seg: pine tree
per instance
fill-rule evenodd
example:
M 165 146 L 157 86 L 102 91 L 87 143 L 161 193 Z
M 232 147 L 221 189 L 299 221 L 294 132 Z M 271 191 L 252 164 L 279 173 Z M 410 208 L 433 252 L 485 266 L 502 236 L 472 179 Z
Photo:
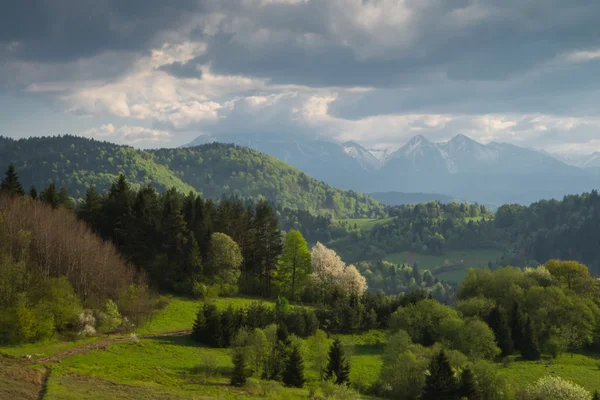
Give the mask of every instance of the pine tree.
M 468 400 L 479 400 L 479 396 L 476 389 L 475 381 L 473 373 L 470 368 L 465 368 L 462 373 L 459 388 L 459 398 L 465 398 Z
M 502 356 L 506 356 L 512 354 L 514 350 L 513 342 L 511 336 L 511 331 L 509 327 L 506 319 L 503 313 L 496 307 L 490 313 L 488 317 L 487 322 L 490 327 L 494 333 L 497 343 L 502 352 Z
M 429 375 L 427 375 L 425 387 L 421 399 L 424 400 L 451 400 L 458 399 L 458 389 L 455 377 L 448 359 L 443 350 L 432 359 L 429 366 Z
M 58 208 L 60 204 L 59 194 L 57 190 L 54 182 L 51 182 L 49 186 L 42 191 L 41 196 L 41 200 L 45 203 L 49 205 L 54 209 Z
M 220 324 L 222 345 L 226 347 L 230 346 L 233 339 L 237 332 L 235 317 L 236 319 L 235 312 L 231 304 L 221 315 L 221 319 Z
M 278 226 L 278 221 L 274 211 L 267 201 L 262 200 L 256 205 L 256 216 L 255 220 L 256 238 L 255 244 L 257 245 L 255 252 L 256 260 L 261 267 L 261 277 L 265 285 L 264 290 L 262 294 L 267 297 L 271 295 L 272 278 L 277 268 L 278 260 L 282 250 L 282 240 L 281 233 Z
M 539 346 L 533 323 L 530 317 L 528 317 L 527 322 L 525 326 L 523 338 L 521 346 L 521 354 L 524 359 L 529 360 L 540 360 L 540 353 Z
M 325 375 L 327 380 L 335 379 L 335 383 L 339 385 L 346 384 L 349 382 L 350 365 L 345 356 L 341 341 L 338 337 L 334 341 L 329 350 L 328 363 Z
M 510 320 L 511 337 L 513 342 L 513 346 L 515 350 L 520 351 L 521 349 L 521 344 L 523 340 L 523 334 L 524 330 L 523 325 L 524 321 L 524 317 L 518 303 L 514 301 Z
M 29 197 L 34 200 L 38 200 L 39 199 L 39 195 L 37 190 L 34 185 L 32 185 L 29 192 Z
M 223 347 L 223 341 L 221 329 L 221 317 L 216 305 L 212 304 L 204 306 L 204 314 L 206 322 L 206 338 L 203 342 L 213 347 Z
M 23 196 L 25 193 L 23 188 L 19 180 L 18 174 L 16 173 L 14 164 L 11 163 L 8 168 L 5 174 L 5 177 L 0 184 L 0 191 L 8 193 L 12 195 L 16 195 Z
M 292 387 L 303 388 L 305 380 L 304 375 L 304 365 L 300 351 L 298 346 L 294 346 L 286 363 L 285 369 L 283 373 L 283 382 L 287 387 Z
M 234 352 L 233 361 L 234 367 L 230 382 L 234 386 L 243 386 L 246 382 L 247 379 L 246 364 L 245 358 L 243 352 L 238 349 Z
M 69 196 L 67 188 L 63 187 L 62 187 L 59 192 L 58 197 L 59 206 L 64 207 L 62 208 L 72 209 L 74 206 L 73 201 Z
M 206 323 L 205 312 L 204 308 L 200 308 L 197 313 L 194 323 L 191 336 L 194 341 L 201 343 L 205 341 L 206 333 Z

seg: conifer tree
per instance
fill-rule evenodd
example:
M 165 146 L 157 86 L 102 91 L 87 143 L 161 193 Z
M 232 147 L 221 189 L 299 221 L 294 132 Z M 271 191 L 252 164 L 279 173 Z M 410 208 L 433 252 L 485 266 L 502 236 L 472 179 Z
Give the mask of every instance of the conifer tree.
M 51 182 L 49 186 L 42 191 L 41 196 L 41 200 L 45 203 L 49 205 L 54 209 L 58 208 L 60 204 L 59 194 L 57 190 L 54 182 Z
M 221 315 L 221 319 L 220 324 L 222 345 L 226 347 L 230 346 L 232 341 L 234 337 L 237 332 L 235 318 L 235 312 L 231 304 Z
M 23 196 L 25 193 L 23 188 L 19 180 L 18 174 L 16 173 L 14 164 L 11 163 L 8 168 L 5 174 L 5 177 L 0 184 L 0 191 L 8 193 L 12 195 L 16 195 Z
M 34 200 L 38 200 L 39 198 L 39 194 L 35 186 L 33 185 L 32 185 L 29 192 L 29 197 Z
M 477 392 L 473 373 L 470 368 L 465 368 L 462 373 L 459 388 L 459 398 L 465 398 L 468 400 L 479 400 L 480 398 Z
M 287 387 L 292 387 L 303 388 L 305 380 L 304 375 L 304 365 L 302 357 L 298 346 L 294 346 L 287 360 L 283 374 L 283 382 Z
M 349 383 L 350 366 L 348 361 L 345 356 L 342 344 L 339 338 L 336 338 L 331 346 L 329 351 L 328 362 L 325 375 L 327 380 L 334 379 L 336 384 L 340 385 Z
M 521 346 L 521 354 L 524 359 L 529 360 L 540 360 L 540 353 L 539 346 L 533 323 L 529 316 L 525 326 L 523 338 Z
M 523 340 L 523 335 L 524 329 L 523 325 L 525 321 L 521 310 L 518 302 L 514 302 L 511 312 L 510 325 L 511 332 L 511 336 L 513 343 L 514 350 L 521 351 L 521 344 Z
M 501 350 L 502 356 L 506 356 L 512 354 L 514 350 L 513 342 L 511 336 L 511 331 L 509 327 L 506 319 L 503 313 L 496 307 L 490 313 L 488 317 L 487 322 L 490 327 L 494 333 L 498 346 Z
M 439 354 L 433 357 L 429 365 L 429 375 L 427 375 L 425 387 L 421 399 L 424 400 L 438 400 L 442 399 L 447 400 L 451 400 L 458 399 L 457 383 L 449 361 L 443 350 L 441 350 Z
M 62 208 L 72 209 L 74 206 L 73 201 L 69 196 L 67 188 L 63 187 L 62 187 L 59 192 L 58 197 L 59 206 L 64 207 Z
M 243 351 L 238 349 L 234 352 L 233 361 L 234 367 L 230 382 L 234 386 L 242 386 L 246 383 L 247 377 L 246 366 L 246 362 L 245 357 Z
M 204 306 L 204 314 L 206 322 L 206 340 L 203 342 L 213 347 L 222 347 L 223 345 L 221 326 L 221 317 L 216 305 L 212 304 Z
M 200 308 L 197 313 L 194 323 L 191 336 L 193 341 L 200 342 L 204 342 L 206 333 L 206 323 L 205 312 L 204 308 Z

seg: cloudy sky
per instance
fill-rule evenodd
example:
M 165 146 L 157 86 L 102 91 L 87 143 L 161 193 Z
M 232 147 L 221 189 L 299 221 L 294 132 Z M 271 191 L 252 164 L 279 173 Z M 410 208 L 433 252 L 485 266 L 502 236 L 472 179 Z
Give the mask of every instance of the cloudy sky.
M 353 139 L 369 147 L 397 147 L 419 133 L 437 142 L 462 133 L 482 142 L 501 141 L 558 152 L 587 153 L 600 150 L 600 2 L 594 0 L 178 0 L 7 0 L 0 2 L 0 136 L 21 137 L 70 133 L 142 147 L 180 146 L 201 134 L 240 133 L 317 136 L 341 140 Z

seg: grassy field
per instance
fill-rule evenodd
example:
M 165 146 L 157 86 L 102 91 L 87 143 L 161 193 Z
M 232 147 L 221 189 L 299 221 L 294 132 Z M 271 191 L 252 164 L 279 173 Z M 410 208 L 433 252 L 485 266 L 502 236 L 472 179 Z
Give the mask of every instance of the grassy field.
M 366 231 L 370 230 L 376 226 L 379 225 L 385 224 L 392 221 L 394 218 L 373 219 L 363 218 L 358 219 L 343 219 L 335 220 L 334 223 L 346 224 L 353 229 L 355 223 L 357 228 L 361 230 Z
M 416 262 L 420 269 L 428 269 L 435 272 L 439 279 L 444 280 L 458 282 L 462 280 L 470 268 L 482 268 L 487 267 L 489 261 L 496 261 L 502 256 L 502 251 L 491 249 L 476 249 L 474 250 L 451 251 L 441 256 L 428 255 L 409 252 L 394 253 L 386 256 L 384 260 L 397 264 L 405 264 L 412 265 Z M 439 270 L 445 265 L 453 266 L 442 271 Z
M 27 364 L 13 358 L 0 358 L 0 398 L 22 399 L 37 399 L 47 379 L 44 399 L 59 400 L 97 399 L 102 400 L 133 399 L 277 399 L 306 399 L 310 389 L 287 389 L 276 383 L 254 381 L 245 388 L 235 388 L 229 385 L 229 375 L 232 368 L 231 351 L 227 349 L 215 349 L 197 345 L 188 335 L 168 336 L 137 339 L 133 337 L 101 347 L 73 354 L 60 360 L 43 364 Z M 547 375 L 558 376 L 576 383 L 591 391 L 600 390 L 600 355 L 586 354 L 565 354 L 553 361 L 547 360 L 536 362 L 521 361 L 514 357 L 507 362 L 497 364 L 499 372 L 517 387 L 524 387 Z M 351 381 L 354 386 L 366 389 L 377 381 L 382 365 L 381 357 L 388 337 L 386 331 L 370 331 L 354 335 L 339 335 L 351 362 Z M 140 330 L 140 334 L 171 332 L 189 329 L 201 302 L 173 297 L 169 303 L 145 328 Z M 99 339 L 88 339 L 72 343 L 52 342 L 1 349 L 13 357 L 38 351 L 48 355 L 79 346 L 86 346 Z M 217 307 L 224 308 L 231 304 L 242 307 L 255 300 L 250 298 L 218 299 Z M 305 365 L 305 376 L 314 381 L 318 374 Z
M 139 334 L 151 334 L 187 330 L 191 330 L 197 312 L 202 305 L 202 301 L 185 298 L 173 297 L 168 300 L 169 302 L 165 308 L 161 310 L 147 323 L 143 327 L 136 332 Z M 267 301 L 249 297 L 236 297 L 232 298 L 219 298 L 214 301 L 219 309 L 225 309 L 231 305 L 235 308 L 245 307 L 255 301 L 260 301 L 271 305 L 275 304 L 271 301 Z
M 529 361 L 517 361 L 509 362 L 507 366 L 499 365 L 499 369 L 500 373 L 516 385 L 520 387 L 526 386 L 545 376 L 559 376 L 565 379 L 573 382 L 585 388 L 592 393 L 596 390 L 600 391 L 600 355 L 588 354 L 574 354 L 573 357 L 569 354 L 563 354 L 555 360 Z

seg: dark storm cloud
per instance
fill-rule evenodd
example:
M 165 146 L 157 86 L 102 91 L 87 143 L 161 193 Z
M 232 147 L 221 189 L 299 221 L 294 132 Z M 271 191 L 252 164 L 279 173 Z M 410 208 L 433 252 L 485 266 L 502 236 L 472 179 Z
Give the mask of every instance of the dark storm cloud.
M 227 12 L 240 18 L 247 18 L 249 26 L 238 28 L 229 26 L 217 35 L 202 38 L 209 43 L 207 54 L 193 62 L 209 63 L 214 72 L 226 74 L 240 74 L 270 79 L 274 82 L 317 86 L 385 86 L 402 84 L 416 75 L 433 70 L 443 73 L 453 80 L 504 80 L 550 60 L 563 52 L 600 46 L 600 2 L 594 0 L 564 1 L 557 0 L 547 1 L 436 1 L 428 2 L 406 1 L 409 15 L 404 25 L 391 23 L 387 27 L 385 18 L 370 25 L 361 21 L 368 20 L 366 6 L 372 7 L 384 14 L 394 1 L 358 1 L 314 0 L 295 4 L 272 4 L 260 7 L 253 3 L 248 7 L 235 8 L 232 1 L 227 2 Z M 267 29 L 271 36 L 255 43 L 245 40 L 244 36 Z M 388 42 L 381 44 L 383 35 L 397 35 L 399 44 L 396 48 Z M 323 41 L 321 45 L 307 46 L 304 39 L 307 33 Z
M 186 0 L 171 2 L 160 0 L 9 0 L 0 2 L 0 44 L 18 43 L 12 51 L 14 57 L 30 61 L 53 62 L 71 61 L 84 57 L 90 57 L 105 51 L 148 51 L 157 34 L 165 30 L 177 27 L 190 13 L 199 11 L 201 7 L 200 0 Z

